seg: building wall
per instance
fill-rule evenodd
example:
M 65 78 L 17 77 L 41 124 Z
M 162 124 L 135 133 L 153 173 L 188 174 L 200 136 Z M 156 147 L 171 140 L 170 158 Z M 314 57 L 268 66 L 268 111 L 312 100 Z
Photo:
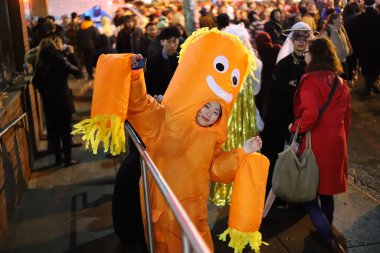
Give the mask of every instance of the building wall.
M 48 15 L 48 1 L 46 0 L 33 0 L 31 1 L 29 0 L 31 12 L 31 16 L 44 17 Z
M 0 137 L 0 236 L 4 233 L 9 218 L 15 209 L 20 199 L 22 193 L 25 189 L 30 178 L 31 170 L 29 152 L 28 136 L 26 128 L 16 126 L 9 129 L 4 135 Z M 5 101 L 6 107 L 0 111 L 0 128 L 3 129 L 24 113 L 21 92 L 17 91 L 9 94 L 9 98 Z
M 26 52 L 29 48 L 29 43 L 26 23 L 25 16 L 24 1 L 22 0 L 17 1 L 9 0 L 7 1 L 8 7 L 8 12 L 9 20 L 11 31 L 11 39 L 13 47 L 13 51 L 15 67 L 15 70 L 21 72 L 23 71 L 24 56 Z

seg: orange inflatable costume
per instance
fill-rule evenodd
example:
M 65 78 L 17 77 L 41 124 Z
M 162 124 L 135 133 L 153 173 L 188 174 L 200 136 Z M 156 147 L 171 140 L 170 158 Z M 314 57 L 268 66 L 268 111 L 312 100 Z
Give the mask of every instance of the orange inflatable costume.
M 75 133 L 83 133 L 88 146 L 96 149 L 100 140 L 105 141 L 105 148 L 112 146 L 114 151 L 121 151 L 121 142 L 112 139 L 119 135 L 112 125 L 120 126 L 126 111 L 128 119 L 145 143 L 148 151 L 154 162 L 210 248 L 214 249 L 207 219 L 207 204 L 210 180 L 225 183 L 234 182 L 229 220 L 229 228 L 220 236 L 220 240 L 226 240 L 226 235 L 230 236 L 230 246 L 240 253 L 247 244 L 258 253 L 262 241 L 259 230 L 264 204 L 265 188 L 269 164 L 268 158 L 258 153 L 246 154 L 242 148 L 227 152 L 223 151 L 221 147 L 227 136 L 227 122 L 235 100 L 246 77 L 252 69 L 253 58 L 238 37 L 216 30 L 201 29 L 193 33 L 184 43 L 180 54 L 178 67 L 162 100 L 162 104 L 158 104 L 146 91 L 143 71 L 131 71 L 131 55 L 104 55 L 99 58 L 95 79 L 92 118 L 76 125 Z M 156 252 L 162 253 L 181 252 L 181 233 L 173 215 L 158 189 L 150 177 L 149 182 L 155 244 Z M 216 123 L 209 127 L 202 127 L 197 124 L 196 117 L 198 110 L 205 104 L 212 101 L 219 102 L 223 113 Z M 96 116 L 104 121 L 97 123 Z M 121 119 L 116 120 L 117 114 Z

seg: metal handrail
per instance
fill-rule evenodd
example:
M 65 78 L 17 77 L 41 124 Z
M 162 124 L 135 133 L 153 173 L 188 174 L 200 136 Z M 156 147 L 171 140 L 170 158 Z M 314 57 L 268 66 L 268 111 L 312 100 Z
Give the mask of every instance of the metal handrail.
M 16 119 L 6 127 L 0 132 L 0 138 L 8 131 L 19 122 L 24 118 L 27 117 L 27 113 L 24 113 Z
M 128 133 L 139 152 L 143 162 L 147 166 L 142 166 L 142 176 L 144 177 L 148 176 L 143 171 L 147 168 L 150 172 L 153 178 L 174 215 L 180 226 L 182 231 L 183 247 L 182 246 L 184 252 L 189 252 L 189 246 L 197 253 L 212 253 L 187 214 L 171 189 L 166 182 L 150 157 L 146 150 L 144 145 L 130 124 L 126 122 L 125 126 Z M 143 179 L 143 183 L 146 182 L 144 186 L 145 205 L 146 211 L 149 242 L 149 249 L 151 253 L 154 253 L 153 239 L 153 235 L 151 219 L 151 213 L 149 199 L 149 193 L 148 189 L 147 178 Z M 150 222 L 148 222 L 149 218 Z

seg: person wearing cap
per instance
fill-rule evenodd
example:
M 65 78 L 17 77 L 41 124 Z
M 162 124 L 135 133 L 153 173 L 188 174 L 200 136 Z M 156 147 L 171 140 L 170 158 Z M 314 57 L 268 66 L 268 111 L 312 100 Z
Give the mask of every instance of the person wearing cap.
M 375 0 L 365 0 L 365 12 L 352 18 L 349 34 L 354 52 L 358 57 L 359 61 L 365 81 L 367 94 L 369 95 L 373 95 L 373 93 L 380 93 L 379 74 L 380 76 L 380 40 L 378 35 L 380 34 L 380 14 L 375 9 Z
M 271 188 L 271 179 L 276 161 L 280 152 L 283 151 L 285 143 L 290 136 L 288 128 L 294 117 L 293 112 L 293 98 L 301 77 L 305 72 L 306 65 L 303 54 L 306 49 L 308 40 L 314 33 L 306 23 L 299 22 L 290 29 L 283 32 L 288 35 L 286 40 L 279 53 L 276 66 L 273 73 L 271 85 L 268 89 L 267 99 L 263 108 L 263 118 L 265 127 L 261 135 L 264 144 L 261 152 L 270 159 L 270 167 L 267 184 L 267 194 Z

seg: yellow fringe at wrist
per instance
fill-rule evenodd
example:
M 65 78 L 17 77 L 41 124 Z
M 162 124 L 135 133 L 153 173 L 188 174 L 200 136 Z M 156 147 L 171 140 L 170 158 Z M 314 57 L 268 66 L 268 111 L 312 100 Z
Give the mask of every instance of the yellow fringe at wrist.
M 120 117 L 116 115 L 110 115 L 106 114 L 104 115 L 97 115 L 90 119 L 86 119 L 74 125 L 74 129 L 71 134 L 83 134 L 82 140 L 84 140 L 86 145 L 86 149 L 92 149 L 93 153 L 97 154 L 99 143 L 103 142 L 104 152 L 109 152 L 113 155 L 117 155 L 122 152 L 126 152 L 125 147 L 125 139 L 124 122 L 122 122 Z
M 219 236 L 219 240 L 226 241 L 227 234 L 228 235 L 229 235 L 231 240 L 230 241 L 228 245 L 229 247 L 234 248 L 234 253 L 242 253 L 244 248 L 248 244 L 250 245 L 251 249 L 258 253 L 260 252 L 260 247 L 262 244 L 266 245 L 270 245 L 267 243 L 262 241 L 262 236 L 260 232 L 259 231 L 251 232 L 242 232 L 233 228 L 228 228 L 220 235 Z

